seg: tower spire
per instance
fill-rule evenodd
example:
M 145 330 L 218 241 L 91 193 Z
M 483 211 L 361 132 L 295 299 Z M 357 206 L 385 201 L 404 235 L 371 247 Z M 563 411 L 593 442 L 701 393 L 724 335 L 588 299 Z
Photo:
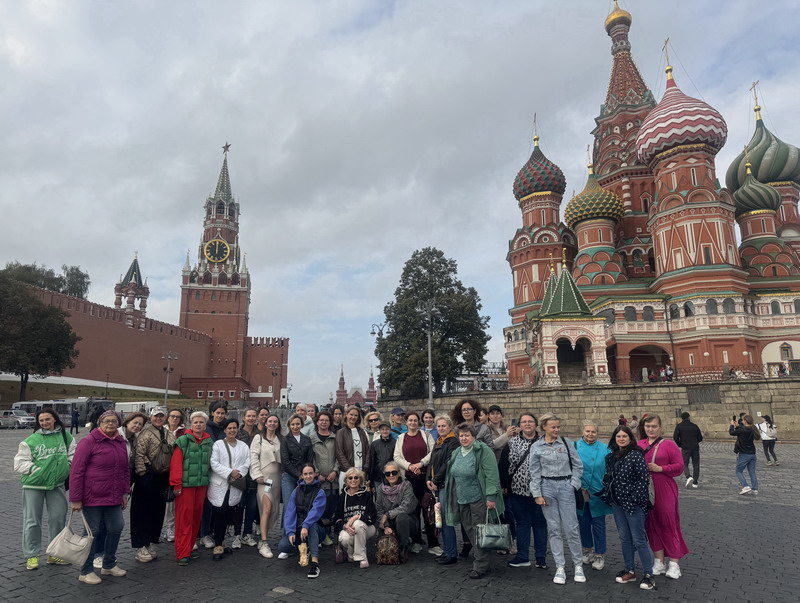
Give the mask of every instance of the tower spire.
M 227 142 L 223 146 L 223 153 L 224 157 L 215 192 L 214 198 L 218 200 L 229 201 L 232 199 L 232 193 L 227 161 L 228 154 L 231 144 Z

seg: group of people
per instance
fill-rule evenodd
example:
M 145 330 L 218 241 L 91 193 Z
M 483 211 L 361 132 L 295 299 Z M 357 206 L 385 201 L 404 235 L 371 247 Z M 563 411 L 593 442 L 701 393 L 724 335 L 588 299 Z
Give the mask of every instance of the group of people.
M 155 543 L 172 540 L 180 567 L 200 557 L 200 547 L 210 548 L 217 562 L 243 545 L 256 546 L 265 559 L 275 556 L 267 540 L 271 528 L 280 526 L 278 560 L 297 555 L 309 578 L 320 576 L 319 547 L 336 544 L 338 562 L 355 562 L 363 569 L 369 568 L 368 542 L 377 539 L 378 556 L 395 546 L 400 564 L 426 547 L 440 565 L 451 565 L 472 556 L 469 578 L 480 579 L 491 569 L 491 552 L 478 537 L 478 526 L 496 518 L 507 526 L 513 539 L 507 550 L 509 568 L 529 568 L 532 539 L 535 567 L 546 571 L 548 548 L 555 564 L 554 582 L 563 585 L 567 580 L 566 543 L 575 582 L 586 582 L 585 564 L 598 571 L 606 567 L 606 516 L 614 516 L 624 563 L 615 580 L 652 590 L 655 575 L 681 578 L 679 561 L 689 552 L 681 532 L 676 478 L 694 461 L 694 486 L 699 480 L 697 459 L 663 436 L 662 419 L 652 414 L 641 417 L 638 438 L 629 425 L 617 424 L 607 445 L 599 440 L 597 422 L 584 421 L 581 439 L 574 441 L 560 435 L 561 421 L 556 415 L 524 413 L 507 426 L 500 406 L 484 409 L 477 400 L 463 399 L 448 413 L 392 410 L 387 421 L 379 412 L 352 407 L 318 411 L 313 405 L 298 405 L 284 427 L 267 408 L 245 410 L 241 425 L 221 402 L 191 414 L 185 427 L 182 411 L 153 409 L 148 417 L 136 412 L 122 419 L 115 411 L 105 411 L 94 428 L 77 445 L 52 408 L 38 411 L 36 431 L 20 444 L 14 467 L 23 477 L 23 552 L 29 569 L 38 569 L 43 508 L 46 503 L 51 535 L 60 532 L 67 517 L 66 478 L 71 509 L 82 511 L 94 536 L 93 550 L 79 573 L 81 582 L 98 585 L 104 576 L 126 575 L 115 559 L 123 528 L 123 510 L 130 504 L 130 535 L 138 563 L 156 559 Z M 760 438 L 750 416 L 730 425 L 738 446 L 737 476 L 747 467 L 756 490 L 753 440 Z M 681 447 L 700 443 L 686 416 L 673 435 Z M 636 553 L 643 573 L 636 576 Z M 461 531 L 462 549 L 457 548 L 457 531 Z M 65 563 L 50 556 L 47 563 Z

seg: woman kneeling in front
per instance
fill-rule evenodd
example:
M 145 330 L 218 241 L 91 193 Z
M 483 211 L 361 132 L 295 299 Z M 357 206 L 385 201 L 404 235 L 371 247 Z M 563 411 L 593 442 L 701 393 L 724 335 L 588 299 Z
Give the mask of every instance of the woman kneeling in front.
M 366 541 L 376 535 L 376 510 L 372 494 L 365 488 L 365 477 L 363 472 L 355 468 L 349 468 L 345 475 L 345 489 L 339 497 L 335 520 L 335 528 L 340 531 L 338 537 L 340 543 L 345 549 L 349 561 L 358 561 L 362 569 L 369 567 L 366 550 Z
M 284 517 L 284 535 L 279 544 L 280 553 L 278 559 L 286 559 L 297 549 L 300 554 L 299 565 L 308 567 L 307 578 L 317 578 L 320 574 L 318 552 L 320 539 L 324 536 L 324 531 L 318 523 L 324 512 L 326 504 L 326 496 L 316 475 L 316 470 L 313 464 L 303 464 L 301 471 L 301 478 L 297 481 L 297 486 L 291 493 Z M 309 553 L 312 560 L 309 564 Z

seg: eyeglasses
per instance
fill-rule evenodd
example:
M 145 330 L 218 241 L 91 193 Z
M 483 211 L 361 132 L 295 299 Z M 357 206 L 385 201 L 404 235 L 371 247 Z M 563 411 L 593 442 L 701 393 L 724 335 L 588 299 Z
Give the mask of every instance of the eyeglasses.
M 117 420 L 112 419 L 108 419 L 100 422 L 100 424 L 113 424 L 117 425 L 119 424 Z
M 474 409 L 470 407 L 462 407 L 461 411 L 464 412 L 474 412 Z
M 388 477 L 391 476 L 397 476 L 399 473 L 399 471 L 395 470 L 393 471 L 386 471 L 384 472 L 384 476 Z
M 347 481 L 354 480 L 360 481 L 360 477 L 356 476 L 351 476 L 346 478 Z
M 380 420 L 377 418 L 371 418 L 367 421 L 372 422 L 377 422 Z

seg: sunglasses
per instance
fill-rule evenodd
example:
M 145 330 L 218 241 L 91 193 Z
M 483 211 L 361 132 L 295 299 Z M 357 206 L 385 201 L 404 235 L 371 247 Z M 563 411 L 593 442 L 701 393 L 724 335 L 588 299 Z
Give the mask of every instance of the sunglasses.
M 393 471 L 388 471 L 384 472 L 384 476 L 388 477 L 391 476 L 397 476 L 399 473 L 399 471 L 395 470 Z
M 347 481 L 353 480 L 357 480 L 360 481 L 360 478 L 357 476 L 351 476 L 346 478 Z
M 380 420 L 377 418 L 371 418 L 370 417 L 369 422 L 377 422 Z

